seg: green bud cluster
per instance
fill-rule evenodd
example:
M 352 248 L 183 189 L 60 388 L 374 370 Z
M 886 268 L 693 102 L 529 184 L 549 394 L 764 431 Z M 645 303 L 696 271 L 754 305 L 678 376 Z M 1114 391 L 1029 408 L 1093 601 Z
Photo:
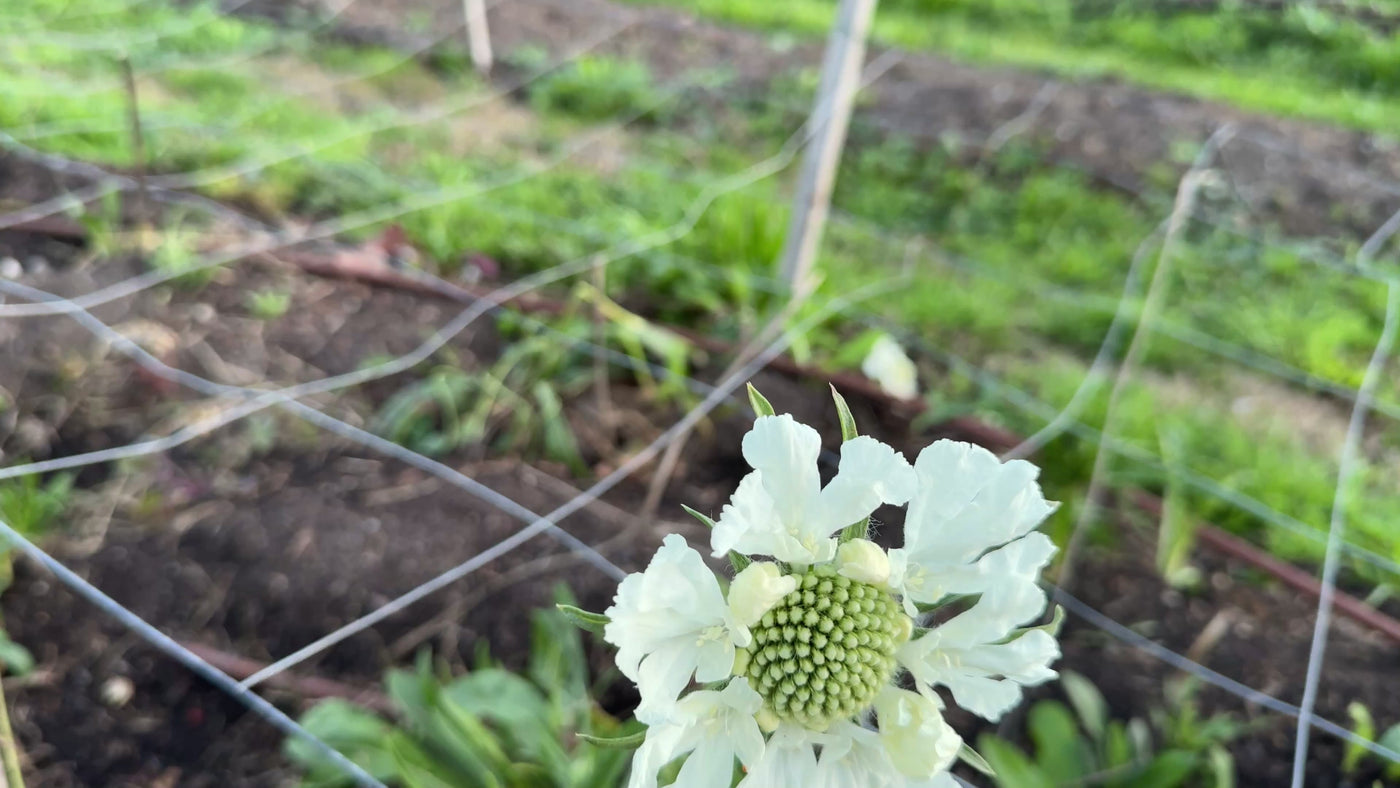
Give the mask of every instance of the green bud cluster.
M 754 637 L 743 672 L 775 716 L 821 731 L 833 721 L 852 718 L 870 706 L 895 669 L 895 650 L 908 635 L 907 617 L 888 591 L 838 575 L 831 565 L 817 565 L 798 575 L 799 587 L 781 599 L 751 630 Z

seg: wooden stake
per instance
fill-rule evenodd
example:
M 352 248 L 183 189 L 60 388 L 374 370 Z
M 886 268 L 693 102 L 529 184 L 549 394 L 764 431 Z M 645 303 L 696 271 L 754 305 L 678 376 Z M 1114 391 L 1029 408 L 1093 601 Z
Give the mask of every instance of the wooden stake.
M 867 37 L 877 0 L 842 0 L 827 46 L 819 90 L 809 122 L 813 126 L 814 138 L 806 150 L 779 267 L 780 278 L 793 290 L 809 278 L 820 245 L 836 174 L 845 140 L 855 96 L 859 86 Z
M 481 75 L 489 74 L 493 65 L 493 56 L 484 0 L 462 0 L 471 58 L 475 68 Z
M 130 129 L 135 167 L 135 175 L 138 185 L 138 196 L 137 217 L 138 223 L 143 223 L 150 218 L 148 211 L 150 204 L 146 180 L 147 157 L 139 106 L 139 96 L 133 70 L 128 56 L 123 56 L 120 62 L 125 90 L 128 97 L 128 108 Z

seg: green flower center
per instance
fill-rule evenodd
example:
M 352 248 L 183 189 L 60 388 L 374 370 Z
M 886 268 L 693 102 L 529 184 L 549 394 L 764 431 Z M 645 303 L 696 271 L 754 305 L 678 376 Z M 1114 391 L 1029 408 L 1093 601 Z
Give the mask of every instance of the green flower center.
M 870 706 L 895 669 L 895 650 L 911 631 L 902 608 L 886 590 L 838 575 L 831 565 L 818 565 L 798 575 L 799 587 L 781 599 L 751 630 L 754 639 L 742 672 L 777 717 L 820 731 L 834 721 L 852 718 Z

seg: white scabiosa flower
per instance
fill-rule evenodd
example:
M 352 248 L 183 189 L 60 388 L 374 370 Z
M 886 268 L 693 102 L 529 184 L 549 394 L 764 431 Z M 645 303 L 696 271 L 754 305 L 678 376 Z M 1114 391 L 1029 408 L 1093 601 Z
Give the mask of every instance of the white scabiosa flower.
M 712 683 L 731 676 L 737 647 L 747 646 L 751 640 L 748 626 L 756 622 L 772 604 L 796 587 L 796 579 L 782 576 L 775 564 L 751 564 L 734 581 L 726 599 L 713 572 L 707 567 L 698 552 L 687 546 L 683 537 L 673 534 L 667 536 L 645 571 L 626 576 L 617 590 L 614 605 L 606 611 L 605 639 L 618 648 L 616 663 L 623 674 L 637 684 L 643 698 L 636 712 L 638 719 L 649 724 L 663 720 L 670 714 L 681 691 L 694 679 Z
M 903 597 L 906 611 L 913 615 L 916 604 L 936 604 L 951 595 L 979 594 L 995 586 L 1016 583 L 1034 585 L 1040 569 L 1048 562 L 1055 549 L 1048 536 L 1033 531 L 1057 506 L 1046 501 L 1036 480 L 1039 468 L 1021 459 L 1003 463 L 987 449 L 966 443 L 941 439 L 922 451 L 916 461 L 917 487 L 907 510 L 903 547 L 890 552 L 892 571 L 891 584 Z
M 914 363 L 908 356 L 898 342 L 888 335 L 881 335 L 875 342 L 861 365 L 862 372 L 881 386 L 886 393 L 904 399 L 912 399 L 918 395 L 917 369 Z
M 730 786 L 737 761 L 744 768 L 738 788 L 946 788 L 955 784 L 947 772 L 966 746 L 943 718 L 944 691 L 960 706 L 994 720 L 1020 700 L 1022 687 L 1050 679 L 1058 648 L 1050 632 L 1025 627 L 1045 609 L 1045 597 L 1034 581 L 1054 549 L 1048 538 L 1032 531 L 1053 509 L 1035 484 L 1036 468 L 1025 462 L 1002 463 L 982 449 L 943 440 L 924 450 L 912 467 L 892 447 L 858 435 L 845 403 L 837 396 L 844 440 L 837 474 L 823 488 L 817 468 L 820 436 L 788 415 L 776 416 L 761 395 L 750 392 L 760 416 L 741 444 L 751 468 L 716 522 L 696 514 L 711 527 L 711 550 L 742 568 L 724 592 L 716 576 L 679 536 L 669 535 L 644 572 L 625 577 L 605 618 L 584 613 L 618 649 L 617 666 L 639 686 L 638 719 L 652 726 L 633 760 L 630 788 L 651 788 L 664 765 L 685 755 L 676 786 Z M 880 505 L 910 502 L 904 547 L 888 553 L 868 539 L 868 518 Z M 961 611 L 929 629 L 919 626 L 923 614 L 954 599 Z M 684 693 L 693 680 L 707 686 Z
M 817 463 L 822 446 L 818 432 L 787 415 L 759 417 L 742 442 L 743 456 L 755 470 L 743 479 L 712 532 L 711 544 L 716 558 L 732 551 L 748 555 L 765 555 L 790 564 L 805 565 L 831 561 L 837 554 L 836 532 L 869 516 L 881 504 L 903 504 L 914 492 L 915 476 L 907 461 L 889 446 L 864 436 L 843 443 L 837 475 L 823 489 Z
M 672 786 L 676 788 L 708 788 L 731 785 L 736 757 L 747 767 L 758 763 L 765 755 L 764 736 L 754 718 L 763 701 L 743 679 L 734 679 L 721 691 L 695 691 L 675 704 L 673 719 L 650 728 L 634 757 L 628 788 L 656 788 L 658 770 L 680 756 L 689 754 Z

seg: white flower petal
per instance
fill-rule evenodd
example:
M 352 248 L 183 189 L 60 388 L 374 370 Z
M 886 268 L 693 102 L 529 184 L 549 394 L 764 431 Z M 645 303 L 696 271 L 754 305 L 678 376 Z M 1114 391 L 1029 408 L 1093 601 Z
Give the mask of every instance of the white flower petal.
M 723 509 L 720 518 L 712 532 L 711 543 L 714 557 L 721 557 L 732 551 L 747 555 L 768 555 L 783 561 L 800 564 L 809 564 L 829 560 L 835 554 L 835 539 L 806 535 L 802 525 L 790 525 L 779 519 L 764 484 L 762 472 L 754 471 L 745 477 L 727 505 Z
M 638 716 L 648 722 L 664 717 L 697 668 L 713 678 L 721 678 L 732 669 L 735 639 L 747 642 L 748 631 L 733 620 L 715 577 L 698 553 L 689 547 L 681 536 L 668 535 L 644 572 L 631 574 L 620 583 L 613 605 L 606 612 L 610 619 L 604 630 L 605 640 L 617 647 L 616 662 L 621 672 L 636 683 L 642 698 Z
M 1046 501 L 1036 481 L 1039 471 L 1033 464 L 1020 460 L 1002 463 L 987 450 L 971 444 L 949 441 L 939 441 L 922 451 L 914 464 L 919 484 L 906 518 L 905 547 L 919 560 L 932 559 L 941 564 L 968 562 L 987 549 L 1025 535 L 1054 511 L 1055 505 Z
M 856 581 L 883 587 L 890 581 L 890 561 L 884 550 L 874 543 L 865 539 L 854 539 L 839 545 L 836 561 L 839 574 Z
M 1045 533 L 1033 532 L 1008 544 L 988 552 L 971 564 L 943 565 L 929 561 L 911 564 L 907 552 L 901 549 L 891 551 L 892 572 L 891 587 L 903 593 L 906 602 L 934 603 L 948 595 L 971 595 L 1015 585 L 1034 585 L 1041 569 L 1047 564 L 1057 548 Z
M 775 564 L 767 562 L 755 562 L 738 573 L 730 585 L 727 601 L 735 621 L 746 627 L 756 624 L 777 602 L 797 588 L 797 578 L 790 575 L 783 575 L 781 569 Z
M 900 773 L 910 778 L 925 779 L 948 767 L 956 757 L 961 745 L 961 738 L 945 721 L 937 704 L 921 694 L 889 686 L 881 690 L 874 703 L 879 718 L 880 735 L 892 763 Z
M 762 699 L 743 678 L 736 678 L 722 691 L 699 691 L 691 693 L 678 702 L 672 720 L 649 727 L 643 744 L 634 755 L 628 788 L 654 788 L 658 770 L 682 754 L 691 753 L 673 786 L 680 788 L 707 788 L 726 785 L 731 781 L 736 757 L 748 767 L 763 758 L 764 744 L 762 734 L 754 720 L 754 714 L 762 705 Z
M 1048 665 L 1060 656 L 1058 646 L 1053 637 L 1042 630 L 1032 630 L 1009 642 L 1000 642 L 1013 634 L 1018 626 L 1037 614 L 1044 606 L 1044 594 L 1034 585 L 1016 585 L 986 593 L 973 607 L 921 637 L 900 647 L 897 656 L 921 687 L 948 686 L 958 705 L 987 719 L 995 721 L 1020 700 L 1023 687 L 1038 684 L 1057 675 Z
M 961 783 L 953 777 L 950 771 L 944 771 L 924 780 L 911 780 L 905 783 L 901 788 L 962 788 L 966 784 Z
M 664 724 L 650 726 L 646 731 L 644 742 L 633 754 L 627 788 L 655 788 L 658 784 L 657 775 L 660 769 L 687 750 L 681 749 L 689 731 L 685 726 L 674 724 Z
M 807 527 L 815 536 L 828 536 L 868 516 L 883 503 L 902 505 L 916 492 L 917 479 L 912 468 L 902 455 L 889 446 L 867 436 L 858 436 L 842 444 L 838 472 L 818 497 L 817 505 L 813 507 Z
M 648 724 L 653 724 L 667 718 L 673 710 L 676 700 L 689 684 L 696 669 L 696 659 L 692 644 L 684 642 L 671 642 L 657 648 L 641 660 L 638 672 L 634 679 L 642 699 L 634 713 L 638 720 Z
M 723 508 L 720 517 L 711 533 L 712 556 L 719 558 L 731 551 L 755 555 L 772 555 L 786 535 L 784 523 L 778 518 L 773 502 L 764 486 L 761 472 L 755 471 L 746 475 L 727 504 Z
M 849 721 L 841 721 L 831 726 L 825 733 L 834 739 L 824 745 L 818 763 L 816 777 L 811 785 L 817 788 L 879 788 L 901 786 L 907 781 L 895 767 L 878 732 L 868 729 Z
M 816 463 L 821 449 L 821 438 L 814 429 L 798 422 L 790 415 L 759 417 L 742 441 L 743 456 L 754 469 L 760 472 L 763 486 L 768 493 L 779 520 L 790 527 L 805 522 L 820 490 L 820 479 Z
M 816 777 L 817 761 L 814 746 L 828 739 L 824 735 L 790 723 L 782 723 L 769 738 L 763 756 L 757 763 L 751 764 L 747 774 L 736 788 L 783 788 L 812 785 Z

